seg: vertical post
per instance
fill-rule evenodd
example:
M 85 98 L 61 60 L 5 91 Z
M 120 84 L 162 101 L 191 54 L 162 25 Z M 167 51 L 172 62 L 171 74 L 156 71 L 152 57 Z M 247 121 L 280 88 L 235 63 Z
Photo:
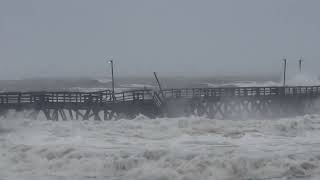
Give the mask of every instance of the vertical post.
M 283 76 L 283 86 L 286 86 L 286 75 L 287 63 L 287 59 L 283 59 L 284 63 L 284 67 Z
M 21 92 L 19 92 L 18 95 L 18 104 L 22 103 L 21 102 Z
M 300 58 L 299 63 L 299 71 L 301 74 L 302 70 L 302 58 Z
M 160 93 L 164 99 L 165 96 L 164 96 L 161 84 L 159 80 L 156 72 L 154 72 L 154 76 L 157 82 L 160 92 Z
M 160 90 L 161 91 L 162 91 L 162 87 L 159 80 L 156 72 L 154 72 L 154 75 L 157 82 L 158 86 Z
M 114 70 L 112 69 L 114 69 L 113 65 L 114 67 L 113 60 L 112 58 L 109 62 L 111 65 L 112 80 L 112 92 L 113 102 L 114 100 L 115 91 L 114 86 Z

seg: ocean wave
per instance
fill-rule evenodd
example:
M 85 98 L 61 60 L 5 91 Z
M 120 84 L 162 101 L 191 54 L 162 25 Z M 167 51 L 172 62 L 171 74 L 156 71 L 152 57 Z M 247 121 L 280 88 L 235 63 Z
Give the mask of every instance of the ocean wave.
M 316 179 L 320 177 L 320 144 L 319 140 L 320 130 L 320 115 L 307 115 L 302 117 L 272 120 L 215 120 L 198 117 L 165 118 L 151 119 L 141 116 L 133 120 L 103 121 L 71 121 L 57 122 L 41 120 L 30 120 L 21 118 L 11 119 L 4 119 L 0 121 L 0 128 L 7 130 L 0 134 L 0 178 L 5 179 L 98 179 L 110 179 L 167 180 L 175 179 L 180 180 L 198 179 L 205 180 L 214 179 L 225 180 L 272 179 L 276 180 L 293 179 Z

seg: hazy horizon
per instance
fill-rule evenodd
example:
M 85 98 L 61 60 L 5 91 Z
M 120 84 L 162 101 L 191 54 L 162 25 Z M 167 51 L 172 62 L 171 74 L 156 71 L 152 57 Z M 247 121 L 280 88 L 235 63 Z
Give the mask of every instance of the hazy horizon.
M 251 0 L 237 1 L 211 1 L 205 0 L 199 1 L 183 0 L 171 1 L 167 0 L 159 1 L 98 1 L 72 0 L 68 1 L 12 0 L 1 0 L 0 5 L 0 79 L 16 79 L 46 77 L 94 77 L 108 75 L 110 70 L 107 63 L 107 57 L 114 57 L 116 76 L 152 76 L 152 72 L 156 71 L 163 76 L 207 76 L 268 75 L 281 76 L 282 58 L 288 58 L 288 70 L 291 74 L 298 71 L 298 60 L 301 56 L 304 60 L 304 71 L 318 75 L 320 54 L 318 50 L 320 43 L 319 1 L 282 0 L 258 1 Z

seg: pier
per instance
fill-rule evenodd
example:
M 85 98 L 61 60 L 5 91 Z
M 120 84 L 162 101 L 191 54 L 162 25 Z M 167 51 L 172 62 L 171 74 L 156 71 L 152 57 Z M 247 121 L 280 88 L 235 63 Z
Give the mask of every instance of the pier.
M 47 119 L 56 121 L 63 120 L 112 120 L 124 118 L 132 119 L 141 114 L 151 118 L 164 117 L 197 116 L 204 116 L 209 118 L 222 119 L 263 118 L 274 118 L 300 115 L 319 112 L 320 108 L 319 98 L 320 94 L 320 86 L 287 86 L 285 87 L 234 87 L 212 88 L 196 88 L 153 90 L 147 89 L 127 91 L 116 93 L 110 90 L 94 92 L 47 92 L 43 91 L 39 92 L 4 92 L 0 93 L 0 116 L 6 116 L 7 112 L 13 110 L 17 112 L 28 112 L 27 117 L 35 120 L 41 112 Z

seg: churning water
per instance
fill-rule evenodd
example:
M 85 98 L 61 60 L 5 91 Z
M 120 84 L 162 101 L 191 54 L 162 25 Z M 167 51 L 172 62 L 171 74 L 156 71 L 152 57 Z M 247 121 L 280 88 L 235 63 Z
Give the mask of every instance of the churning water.
M 55 180 L 87 180 L 91 179 L 116 180 L 236 180 L 320 180 L 320 115 L 307 115 L 301 117 L 273 120 L 214 120 L 201 117 L 192 117 L 149 119 L 141 115 L 133 120 L 101 121 L 63 121 L 57 122 L 42 120 L 30 120 L 15 116 L 0 120 L 0 179 Z M 298 75 L 287 82 L 291 85 L 314 85 L 319 83 L 317 78 L 311 79 L 304 75 Z M 269 82 L 261 84 L 253 82 L 232 82 L 233 86 L 252 86 L 281 85 L 281 83 Z M 88 86 L 83 86 L 82 90 Z
M 146 180 L 264 180 L 309 179 L 315 180 L 320 178 L 320 115 L 307 115 L 289 119 L 267 120 L 215 120 L 198 117 L 191 117 L 151 119 L 141 116 L 133 120 L 103 121 L 71 121 L 57 122 L 41 120 L 32 120 L 16 118 L 8 118 L 0 121 L 0 179 L 53 179 L 107 179 L 118 180 L 123 179 Z

